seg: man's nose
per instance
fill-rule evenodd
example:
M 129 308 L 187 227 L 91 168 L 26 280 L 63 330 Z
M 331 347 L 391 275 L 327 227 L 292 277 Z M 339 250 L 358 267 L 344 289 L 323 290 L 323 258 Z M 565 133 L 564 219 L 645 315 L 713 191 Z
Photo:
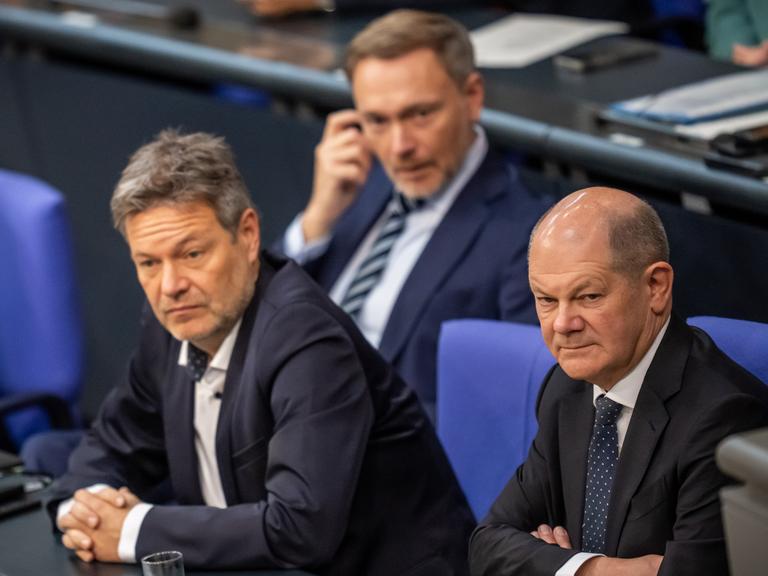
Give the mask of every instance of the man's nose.
M 584 322 L 582 317 L 574 307 L 567 303 L 559 305 L 553 325 L 554 331 L 561 334 L 566 334 L 579 331 L 584 328 Z
M 415 139 L 414 139 L 410 129 L 405 123 L 397 123 L 393 126 L 392 141 L 392 147 L 393 153 L 399 157 L 407 156 L 412 153 L 415 148 Z
M 187 290 L 189 283 L 187 278 L 176 264 L 172 263 L 163 264 L 161 287 L 162 294 L 174 299 Z

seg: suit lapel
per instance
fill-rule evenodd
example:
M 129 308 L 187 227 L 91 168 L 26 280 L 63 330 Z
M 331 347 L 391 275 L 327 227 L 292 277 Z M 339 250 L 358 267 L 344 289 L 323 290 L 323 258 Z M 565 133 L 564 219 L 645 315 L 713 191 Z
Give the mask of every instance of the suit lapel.
M 631 500 L 635 494 L 650 465 L 658 443 L 670 419 L 664 403 L 679 390 L 691 343 L 690 333 L 681 320 L 674 315 L 644 379 L 623 445 L 614 483 L 608 517 L 605 550 L 610 557 L 616 554 Z
M 605 550 L 609 556 L 615 556 L 631 499 L 645 474 L 660 438 L 668 422 L 668 415 L 661 399 L 650 394 L 645 394 L 644 400 L 638 399 L 622 449 L 622 455 L 617 468 L 608 516 Z
M 250 329 L 246 332 L 243 325 L 241 325 L 227 371 L 219 416 L 216 431 L 216 456 L 222 488 L 228 507 L 237 503 L 237 490 L 232 467 L 232 457 L 231 426 L 237 393 L 241 380 L 244 354 Z
M 372 173 L 370 184 L 361 192 L 361 196 L 344 215 L 334 231 L 330 246 L 325 258 L 326 265 L 322 266 L 317 282 L 329 292 L 381 214 L 392 197 L 392 185 L 384 175 L 381 167 L 376 167 Z
M 182 501 L 193 505 L 204 504 L 199 479 L 199 469 L 194 436 L 194 397 L 195 385 L 186 369 L 177 363 L 180 347 L 177 343 L 172 349 L 168 391 L 165 397 L 166 406 L 164 412 L 168 460 L 174 464 L 170 467 L 174 488 Z
M 482 229 L 490 214 L 490 203 L 505 191 L 506 168 L 503 163 L 489 152 L 484 161 L 459 195 L 433 234 L 405 282 L 396 301 L 380 342 L 379 351 L 392 363 L 402 349 L 431 298 L 443 283 L 449 274 L 453 272 Z
M 586 476 L 587 457 L 594 417 L 594 408 L 592 400 L 592 386 L 585 382 L 571 380 L 571 385 L 577 387 L 573 394 L 565 398 L 561 403 L 559 415 L 559 435 L 561 478 L 567 522 L 566 528 L 575 547 L 580 547 L 582 518 Z
M 216 433 L 216 455 L 222 487 L 228 506 L 232 506 L 240 501 L 234 476 L 232 452 L 232 443 L 231 432 L 233 428 L 232 421 L 235 417 L 237 405 L 238 391 L 243 378 L 246 355 L 252 345 L 251 337 L 259 303 L 265 288 L 275 273 L 273 266 L 262 257 L 260 267 L 260 271 L 253 297 L 244 314 L 235 343 L 227 371 L 221 406 Z

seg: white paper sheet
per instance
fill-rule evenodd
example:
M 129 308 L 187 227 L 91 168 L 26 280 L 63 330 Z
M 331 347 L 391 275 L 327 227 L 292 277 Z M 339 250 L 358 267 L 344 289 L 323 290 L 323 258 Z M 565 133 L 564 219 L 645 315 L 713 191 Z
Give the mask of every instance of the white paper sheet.
M 725 116 L 755 111 L 759 107 L 768 107 L 768 71 L 763 69 L 730 74 L 678 87 L 656 94 L 646 96 L 615 104 L 614 108 L 620 111 L 651 119 L 679 123 L 690 123 L 714 120 Z
M 726 134 L 738 131 L 768 124 L 768 110 L 758 112 L 725 118 L 712 121 L 699 123 L 690 125 L 676 125 L 674 128 L 675 132 L 686 136 L 708 140 L 713 138 L 720 134 Z
M 594 20 L 546 15 L 515 14 L 473 31 L 471 37 L 475 49 L 478 66 L 498 68 L 518 68 L 546 58 L 593 39 L 603 36 L 626 33 L 628 29 L 626 24 L 619 22 Z

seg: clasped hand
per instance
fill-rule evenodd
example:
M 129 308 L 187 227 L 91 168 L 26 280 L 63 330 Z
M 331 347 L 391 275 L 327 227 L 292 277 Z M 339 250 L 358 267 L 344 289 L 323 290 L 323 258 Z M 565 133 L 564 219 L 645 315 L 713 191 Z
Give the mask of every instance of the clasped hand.
M 57 526 L 63 532 L 62 541 L 64 546 L 74 551 L 81 560 L 88 562 L 96 560 L 107 562 L 119 562 L 118 547 L 123 524 L 128 513 L 140 500 L 125 487 L 118 489 L 106 488 L 94 493 L 81 489 L 74 493 L 74 502 L 69 512 L 58 519 Z

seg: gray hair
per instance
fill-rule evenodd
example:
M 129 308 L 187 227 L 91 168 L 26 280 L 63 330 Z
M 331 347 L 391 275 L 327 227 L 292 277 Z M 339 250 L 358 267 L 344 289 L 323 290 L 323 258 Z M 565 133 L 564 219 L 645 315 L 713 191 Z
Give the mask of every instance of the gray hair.
M 357 63 L 366 58 L 394 59 L 418 49 L 425 48 L 433 50 L 448 74 L 458 86 L 462 87 L 470 74 L 476 70 L 473 47 L 466 29 L 459 23 L 445 15 L 423 11 L 401 9 L 392 12 L 373 21 L 352 39 L 347 48 L 345 60 L 345 72 L 351 82 Z
M 611 213 L 607 217 L 607 221 L 609 236 L 609 242 L 613 255 L 613 269 L 626 276 L 637 277 L 652 263 L 661 261 L 669 262 L 670 252 L 668 240 L 663 224 L 654 208 L 644 200 L 638 199 L 639 201 L 635 209 L 628 214 Z
M 201 201 L 205 202 L 215 211 L 219 224 L 235 236 L 243 212 L 254 205 L 235 163 L 233 152 L 223 138 L 202 132 L 185 134 L 170 128 L 158 133 L 154 140 L 138 149 L 131 157 L 112 195 L 111 208 L 114 227 L 125 237 L 126 218 L 160 204 L 180 204 Z

